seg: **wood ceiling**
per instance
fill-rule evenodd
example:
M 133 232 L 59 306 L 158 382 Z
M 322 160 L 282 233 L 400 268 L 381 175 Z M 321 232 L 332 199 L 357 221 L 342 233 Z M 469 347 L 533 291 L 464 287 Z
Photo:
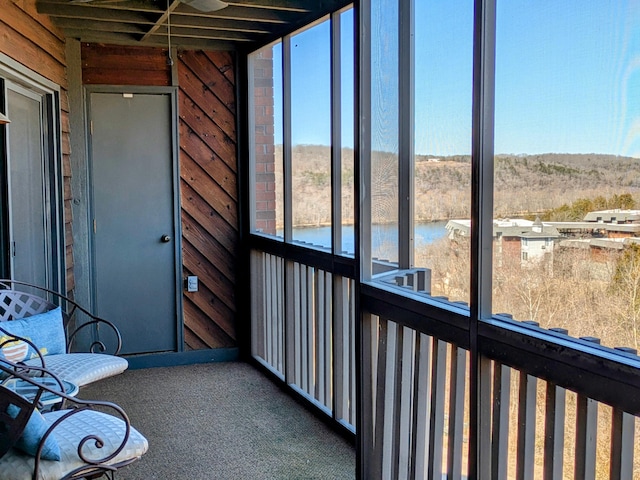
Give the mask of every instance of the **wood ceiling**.
M 350 3 L 342 0 L 229 0 L 225 8 L 212 12 L 202 12 L 178 0 L 37 0 L 37 12 L 49 15 L 57 25 L 65 31 L 66 35 L 84 42 L 147 46 L 168 46 L 169 31 L 172 47 L 212 50 L 252 50 L 317 19 Z

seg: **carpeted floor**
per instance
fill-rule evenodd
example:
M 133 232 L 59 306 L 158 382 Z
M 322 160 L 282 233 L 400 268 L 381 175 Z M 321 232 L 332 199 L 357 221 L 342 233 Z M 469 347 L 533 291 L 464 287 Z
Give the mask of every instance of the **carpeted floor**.
M 82 388 L 79 397 L 87 399 L 102 399 L 115 402 L 125 409 L 133 426 L 148 438 L 151 447 L 141 460 L 121 470 L 117 476 L 120 480 L 146 480 L 151 479 L 174 480 L 231 480 L 308 479 L 326 480 L 355 478 L 355 448 L 251 366 L 245 363 L 227 362 L 175 367 L 129 370 L 119 375 Z

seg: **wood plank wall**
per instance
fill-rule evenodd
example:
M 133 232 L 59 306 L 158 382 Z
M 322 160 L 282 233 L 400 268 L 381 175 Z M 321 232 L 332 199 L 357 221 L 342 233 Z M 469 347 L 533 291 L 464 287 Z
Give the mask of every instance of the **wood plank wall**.
M 179 124 L 183 275 L 195 275 L 199 276 L 199 292 L 183 293 L 185 350 L 193 350 L 236 346 L 236 306 L 235 291 L 238 231 L 235 92 L 234 61 L 229 52 L 180 51 L 177 56 Z M 171 73 L 166 61 L 167 49 L 125 47 L 91 44 L 82 44 L 83 80 L 84 84 L 140 85 L 158 86 L 171 84 Z
M 183 265 L 185 275 L 198 275 L 201 289 L 196 293 L 186 293 L 184 299 L 185 321 L 185 348 L 196 349 L 236 346 L 236 303 L 235 296 L 238 232 L 235 85 L 233 56 L 226 52 L 185 51 L 178 54 L 180 141 L 181 194 L 183 227 Z
M 83 84 L 169 86 L 171 82 L 171 71 L 167 63 L 167 49 L 140 47 L 127 47 L 111 45 L 82 43 L 81 50 Z
M 75 285 L 73 272 L 74 262 L 73 256 L 71 170 L 70 166 L 69 115 L 68 88 L 66 72 L 65 38 L 62 32 L 54 26 L 49 17 L 37 13 L 34 0 L 0 0 L 0 52 L 54 83 L 60 86 L 62 165 L 64 188 L 64 205 L 67 291 L 71 295 Z

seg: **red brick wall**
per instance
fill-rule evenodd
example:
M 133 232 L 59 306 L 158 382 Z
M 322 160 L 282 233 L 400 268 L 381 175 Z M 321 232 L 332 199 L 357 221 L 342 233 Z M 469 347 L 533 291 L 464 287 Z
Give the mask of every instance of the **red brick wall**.
M 253 62 L 255 132 L 255 169 L 256 229 L 265 233 L 275 235 L 276 229 L 275 153 L 274 148 L 274 99 L 273 76 L 273 57 L 272 50 L 267 48 L 255 56 Z

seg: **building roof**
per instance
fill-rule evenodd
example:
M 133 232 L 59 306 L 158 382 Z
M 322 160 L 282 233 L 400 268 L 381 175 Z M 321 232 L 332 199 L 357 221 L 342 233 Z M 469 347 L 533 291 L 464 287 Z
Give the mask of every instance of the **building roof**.
M 557 238 L 561 236 L 557 228 L 550 223 L 540 221 L 539 219 L 533 221 L 522 219 L 494 219 L 493 224 L 493 236 L 526 238 L 530 239 L 534 238 Z M 469 236 L 471 221 L 466 219 L 459 219 L 455 220 L 450 220 L 445 227 L 450 233 L 450 235 Z
M 616 232 L 636 234 L 640 234 L 640 223 L 628 223 L 624 224 L 612 223 L 588 222 L 582 221 L 584 222 L 548 222 L 548 224 L 554 226 L 560 232 L 576 232 L 580 231 L 587 232 L 599 231 L 604 232 Z
M 640 222 L 640 210 L 609 209 L 610 210 L 603 210 L 590 212 L 585 215 L 584 221 L 589 222 L 603 222 L 607 223 L 616 222 Z
M 612 250 L 621 250 L 629 243 L 627 238 L 616 238 L 612 239 L 608 238 L 584 238 L 582 239 L 571 239 L 561 240 L 559 244 L 562 247 L 569 248 L 588 249 L 594 247 Z M 640 241 L 640 237 L 636 240 Z

